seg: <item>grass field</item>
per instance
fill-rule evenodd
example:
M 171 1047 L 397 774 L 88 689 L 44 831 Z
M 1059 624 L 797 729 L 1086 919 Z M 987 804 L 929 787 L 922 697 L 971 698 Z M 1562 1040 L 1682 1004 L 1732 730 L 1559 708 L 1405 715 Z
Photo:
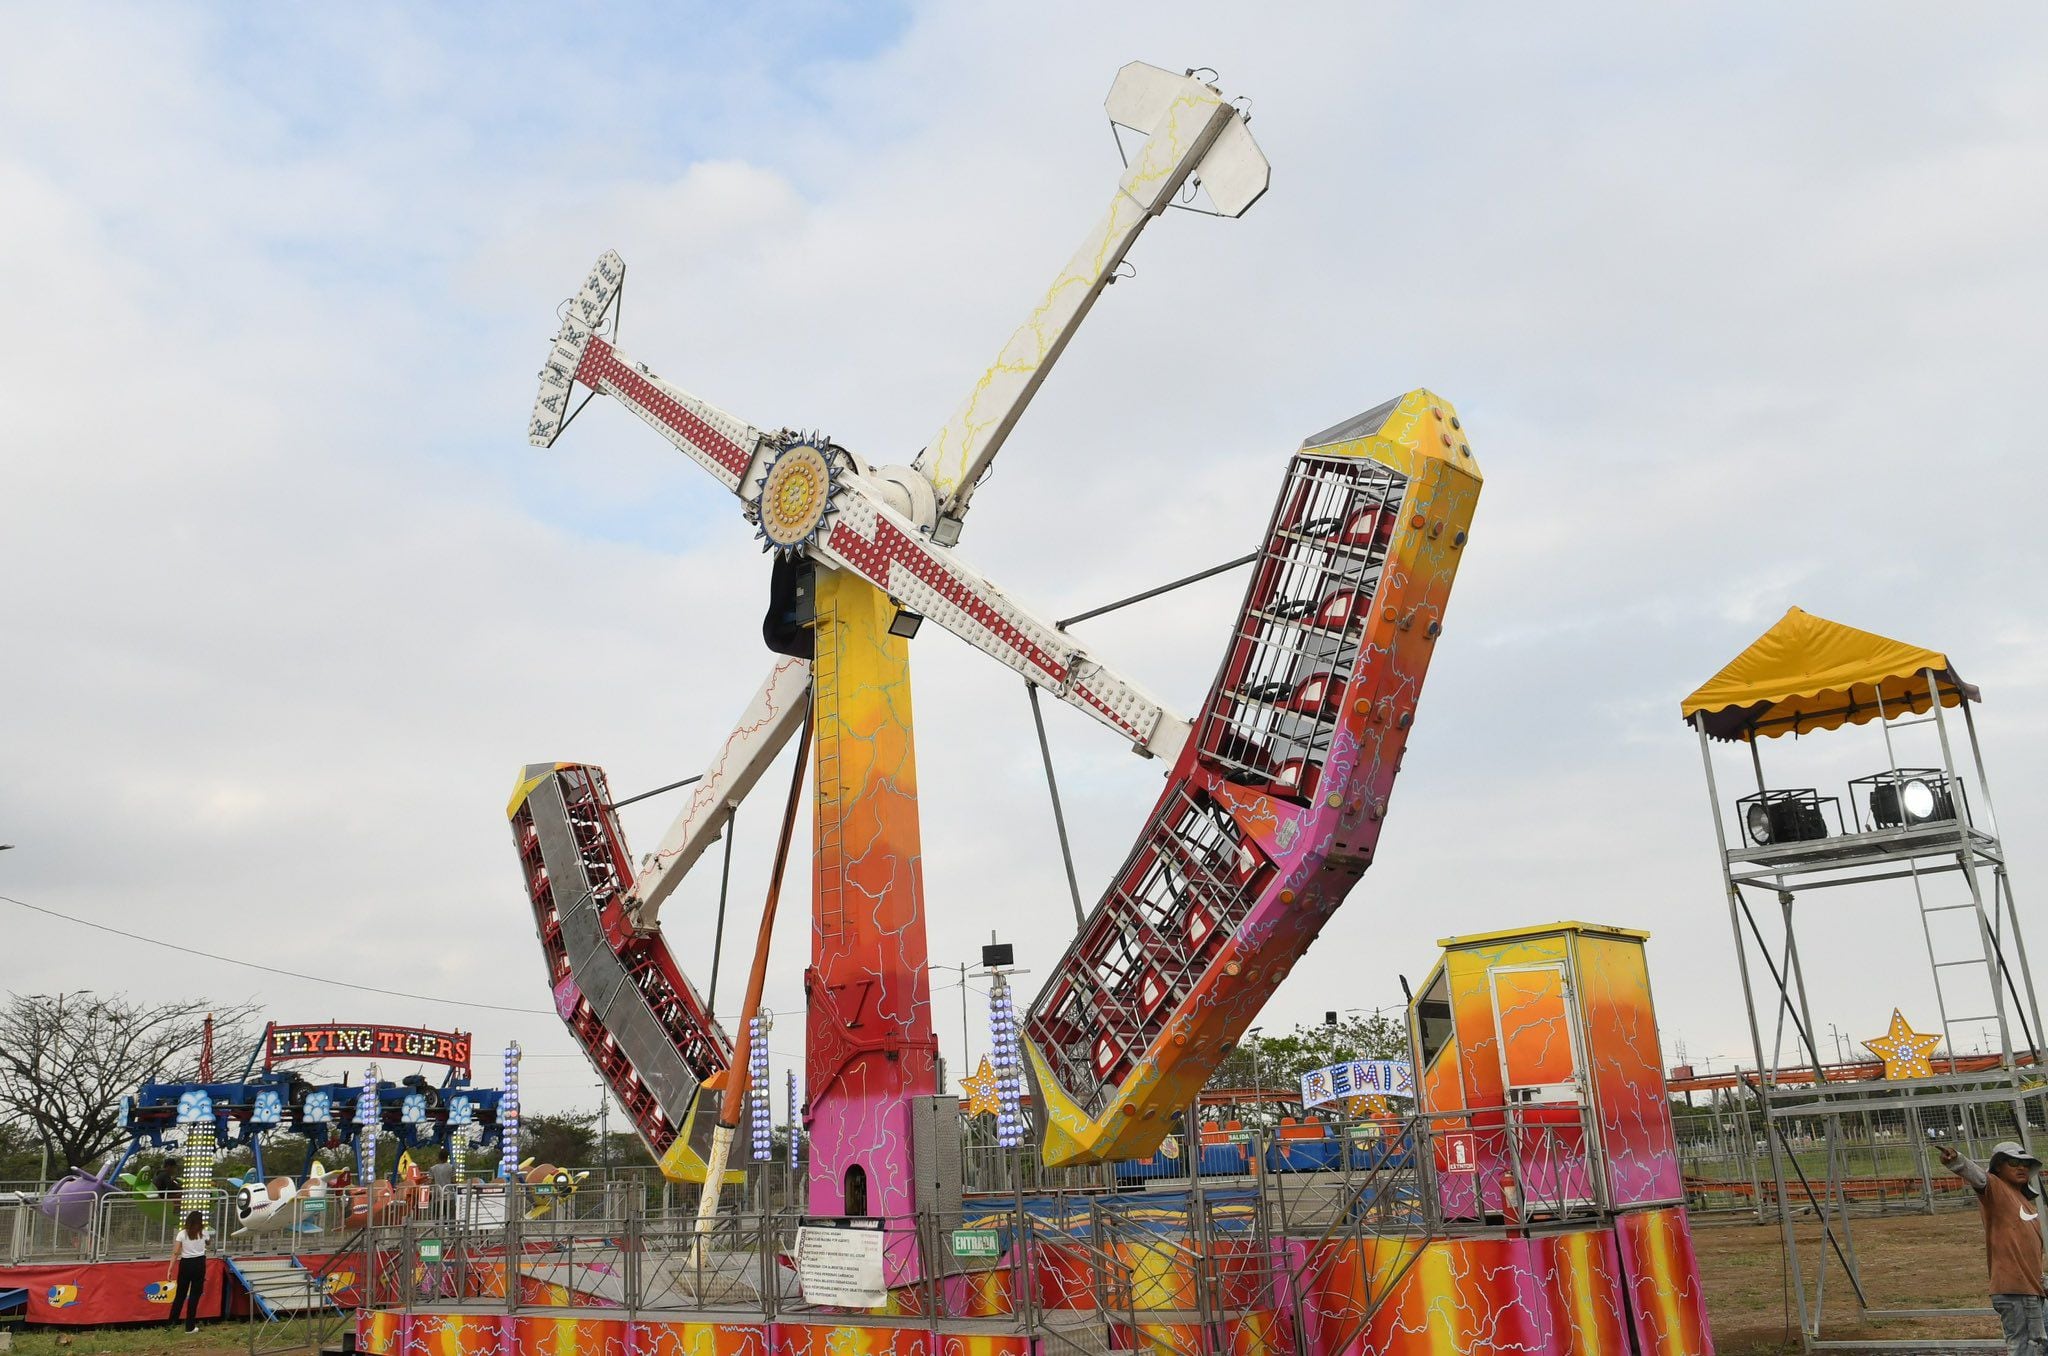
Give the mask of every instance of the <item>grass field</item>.
M 198 1334 L 187 1334 L 169 1327 L 101 1328 L 69 1330 L 50 1328 L 16 1331 L 12 1348 L 13 1356 L 247 1356 L 248 1333 L 240 1321 L 205 1325 Z
M 11 1356 L 248 1356 L 249 1328 L 241 1319 L 202 1324 L 201 1332 L 189 1335 L 170 1326 L 65 1329 L 59 1328 L 17 1329 L 14 1333 Z M 263 1335 L 266 1350 L 295 1345 L 294 1351 L 304 1351 L 303 1330 L 296 1320 L 271 1326 Z
M 1952 1308 L 1988 1307 L 1981 1223 L 1975 1210 L 1855 1220 L 1852 1237 L 1871 1307 Z M 1694 1237 L 1717 1350 L 1723 1356 L 1757 1356 L 1798 1350 L 1797 1330 L 1778 1225 L 1695 1221 Z M 1858 1340 L 1895 1340 L 1917 1338 L 1997 1338 L 1999 1326 L 1991 1316 L 1856 1322 L 1856 1302 L 1838 1262 L 1826 1258 L 1825 1337 Z M 1824 1245 L 1817 1225 L 1809 1222 L 1797 1227 L 1811 1295 Z

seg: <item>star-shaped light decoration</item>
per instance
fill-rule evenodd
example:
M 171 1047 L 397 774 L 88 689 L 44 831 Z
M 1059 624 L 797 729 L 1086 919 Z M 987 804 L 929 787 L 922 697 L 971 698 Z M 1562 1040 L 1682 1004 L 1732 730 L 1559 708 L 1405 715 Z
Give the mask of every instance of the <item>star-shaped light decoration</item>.
M 998 1113 L 1000 1109 L 998 1082 L 989 1057 L 984 1055 L 975 1074 L 961 1079 L 961 1088 L 969 1094 L 967 1110 L 969 1115 Z
M 1884 1079 L 1928 1078 L 1933 1076 L 1930 1057 L 1940 1042 L 1939 1036 L 1917 1033 L 1911 1029 L 1899 1010 L 1894 1009 L 1888 1034 L 1862 1043 L 1884 1061 Z

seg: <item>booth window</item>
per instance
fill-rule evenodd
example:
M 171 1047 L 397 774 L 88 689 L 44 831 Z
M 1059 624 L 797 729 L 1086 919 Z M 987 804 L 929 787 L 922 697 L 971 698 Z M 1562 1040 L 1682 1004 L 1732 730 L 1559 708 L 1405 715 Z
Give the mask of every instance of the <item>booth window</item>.
M 1441 966 L 1415 1005 L 1422 1068 L 1426 1069 L 1433 1065 L 1437 1056 L 1449 1042 L 1454 1032 L 1447 973 Z

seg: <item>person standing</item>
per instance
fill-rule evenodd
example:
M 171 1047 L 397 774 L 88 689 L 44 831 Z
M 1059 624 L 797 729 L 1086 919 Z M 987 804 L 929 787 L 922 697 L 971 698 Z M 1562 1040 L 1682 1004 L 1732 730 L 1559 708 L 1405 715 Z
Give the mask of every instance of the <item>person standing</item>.
M 453 1202 L 454 1171 L 448 1151 L 443 1150 L 438 1159 L 428 1170 L 428 1174 L 432 1197 L 432 1218 L 447 1219 L 454 1217 Z
M 198 1332 L 199 1307 L 206 1283 L 206 1265 L 211 1233 L 205 1225 L 201 1211 L 189 1212 L 175 1238 L 170 1260 L 171 1276 L 175 1283 L 171 1322 L 176 1324 L 182 1311 L 186 1317 L 185 1332 Z
M 2018 1356 L 2048 1356 L 2048 1330 L 2044 1330 L 2043 1238 L 2040 1221 L 2040 1198 L 2031 1181 L 2042 1163 L 2015 1141 L 2003 1141 L 1994 1146 L 1988 1171 L 1946 1144 L 1937 1147 L 1943 1165 L 1970 1185 L 1978 1195 L 1985 1236 L 1991 1303 L 1999 1317 L 2008 1351 Z

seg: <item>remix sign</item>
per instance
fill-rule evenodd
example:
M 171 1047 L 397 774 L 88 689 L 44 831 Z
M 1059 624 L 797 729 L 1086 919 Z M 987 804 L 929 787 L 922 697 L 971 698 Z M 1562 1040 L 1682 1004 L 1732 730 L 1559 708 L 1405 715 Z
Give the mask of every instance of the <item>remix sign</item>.
M 1376 1094 L 1409 1097 L 1416 1096 L 1412 1065 L 1406 1061 L 1382 1060 L 1346 1061 L 1301 1075 L 1302 1099 L 1305 1109 L 1330 1104 L 1350 1097 Z

